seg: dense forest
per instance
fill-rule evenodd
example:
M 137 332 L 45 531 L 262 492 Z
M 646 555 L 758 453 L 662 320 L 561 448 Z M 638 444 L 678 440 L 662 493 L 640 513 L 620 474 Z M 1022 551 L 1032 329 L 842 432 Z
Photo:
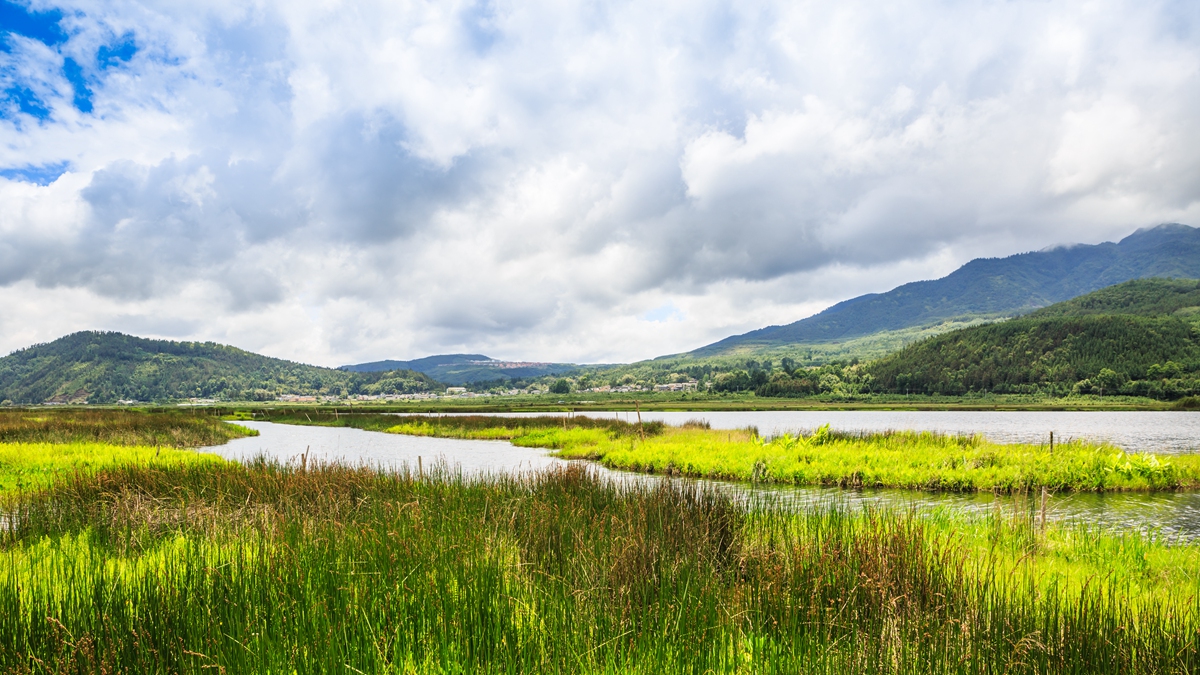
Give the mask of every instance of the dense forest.
M 1072 393 L 1117 394 L 1170 398 L 1200 393 L 1200 290 L 1200 281 L 1149 279 L 1124 283 L 1039 310 L 1023 318 L 951 332 L 911 345 L 870 365 L 873 389 L 892 393 L 959 394 L 971 392 L 1068 394 Z
M 148 402 L 200 398 L 224 400 L 272 400 L 283 394 L 334 396 L 415 393 L 444 388 L 429 376 L 409 370 L 357 373 L 306 365 L 260 355 L 216 343 L 180 342 L 139 338 L 115 332 L 79 332 L 45 344 L 36 345 L 0 358 L 0 401 L 20 404 L 52 402 L 112 403 L 122 399 Z

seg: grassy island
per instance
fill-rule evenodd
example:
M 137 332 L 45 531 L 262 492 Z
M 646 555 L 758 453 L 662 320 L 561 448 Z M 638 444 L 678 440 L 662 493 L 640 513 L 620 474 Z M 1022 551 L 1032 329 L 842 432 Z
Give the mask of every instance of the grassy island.
M 826 427 L 808 433 L 764 438 L 752 429 L 715 431 L 698 422 L 675 427 L 656 422 L 637 425 L 614 419 L 584 417 L 546 417 L 334 415 L 314 414 L 272 417 L 279 422 L 343 425 L 394 433 L 474 439 L 506 439 L 517 445 L 550 449 L 563 458 L 595 459 L 608 467 L 659 474 L 815 486 L 882 487 L 929 490 L 1019 492 L 1043 488 L 1068 491 L 1190 490 L 1200 487 L 1200 455 L 1164 456 L 1126 452 L 1108 445 L 1077 441 L 1055 444 L 998 444 L 979 436 L 954 436 L 913 432 L 854 434 L 835 432 Z

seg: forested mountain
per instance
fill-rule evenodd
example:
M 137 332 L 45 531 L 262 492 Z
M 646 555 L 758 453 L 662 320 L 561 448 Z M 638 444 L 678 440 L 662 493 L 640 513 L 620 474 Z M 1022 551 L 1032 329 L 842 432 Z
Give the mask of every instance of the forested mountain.
M 19 404 L 61 402 L 113 403 L 119 400 L 166 401 L 196 397 L 229 400 L 269 400 L 283 394 L 312 395 L 391 394 L 436 390 L 442 386 L 427 375 L 409 370 L 357 373 L 306 365 L 260 355 L 216 343 L 181 342 L 145 339 L 113 332 L 89 332 L 74 333 L 54 341 L 20 350 L 0 359 L 0 400 Z
M 1139 230 L 1117 243 L 1067 246 L 995 259 L 975 259 L 944 278 L 906 284 L 886 293 L 864 295 L 837 304 L 816 315 L 787 325 L 769 327 L 730 337 L 687 354 L 694 357 L 760 352 L 786 345 L 821 344 L 878 333 L 959 320 L 1016 316 L 1126 280 L 1151 277 L 1200 277 L 1200 229 L 1178 224 L 1168 224 Z
M 488 382 L 503 379 L 533 378 L 564 373 L 580 367 L 572 364 L 529 362 L 509 362 L 497 360 L 480 354 L 450 354 L 433 356 L 407 361 L 390 360 L 343 366 L 338 369 L 355 372 L 373 372 L 384 370 L 407 369 L 423 373 L 441 382 L 458 385 L 479 382 Z
M 1065 394 L 1069 393 L 1126 394 L 1168 398 L 1200 392 L 1200 281 L 1148 279 L 1128 282 L 1051 306 L 1017 319 L 954 331 L 916 343 L 868 366 L 874 390 L 898 393 L 959 394 L 970 392 Z

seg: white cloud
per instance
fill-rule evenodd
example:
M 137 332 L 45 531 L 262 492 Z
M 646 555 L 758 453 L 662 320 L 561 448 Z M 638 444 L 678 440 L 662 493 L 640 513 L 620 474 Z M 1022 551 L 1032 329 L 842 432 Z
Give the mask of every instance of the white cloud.
M 1061 242 L 1114 239 L 1139 226 L 1174 220 L 1200 225 L 1200 9 L 1190 2 L 831 2 L 355 2 L 162 3 L 62 2 L 69 40 L 55 47 L 11 35 L 0 55 L 0 85 L 26 87 L 51 114 L 40 120 L 8 105 L 0 116 L 0 170 L 64 165 L 68 171 L 47 186 L 0 177 L 0 295 L 9 309 L 0 325 L 0 348 L 14 349 L 82 328 L 107 328 L 174 338 L 216 339 L 279 356 L 327 364 L 468 350 L 508 358 L 615 361 L 681 351 L 748 329 L 793 321 L 844 298 L 946 273 L 975 255 L 1005 255 Z M 94 110 L 78 111 L 61 65 L 68 55 L 82 65 Z M 131 37 L 138 51 L 104 69 L 97 53 Z

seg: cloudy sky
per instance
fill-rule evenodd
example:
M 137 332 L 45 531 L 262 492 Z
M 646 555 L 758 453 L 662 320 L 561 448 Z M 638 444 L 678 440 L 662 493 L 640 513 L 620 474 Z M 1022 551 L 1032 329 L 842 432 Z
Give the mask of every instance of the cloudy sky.
M 1200 225 L 1200 4 L 1195 1 L 986 1 L 771 0 L 436 2 L 405 0 L 0 1 L 0 353 L 88 328 L 165 338 L 215 340 L 276 356 L 325 365 L 469 350 L 498 357 L 585 362 L 628 361 L 691 349 L 734 333 L 800 319 L 842 299 L 948 273 L 972 257 L 1006 255 L 1061 243 L 1115 240 L 1142 226 L 1171 221 Z

